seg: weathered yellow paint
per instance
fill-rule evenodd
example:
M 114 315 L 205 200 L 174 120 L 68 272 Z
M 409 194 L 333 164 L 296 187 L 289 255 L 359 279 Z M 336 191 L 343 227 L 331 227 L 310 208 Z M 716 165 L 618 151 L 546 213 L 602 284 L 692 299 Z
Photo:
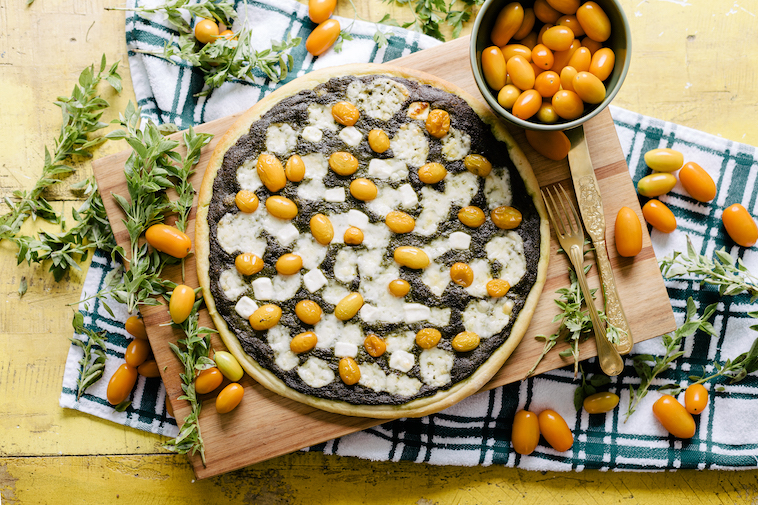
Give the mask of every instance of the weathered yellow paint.
M 285 503 L 480 504 L 522 502 L 660 504 L 758 503 L 758 472 L 681 472 L 658 474 L 582 472 L 565 474 L 528 472 L 498 467 L 436 467 L 422 464 L 375 462 L 300 452 L 197 483 L 185 457 L 161 453 L 161 438 L 57 406 L 64 362 L 69 345 L 71 308 L 65 305 L 78 301 L 83 276 L 75 274 L 61 283 L 55 283 L 44 265 L 36 268 L 16 267 L 14 245 L 0 242 L 0 400 L 0 492 L 3 504 L 142 503 L 180 504 L 209 503 Z M 740 141 L 758 145 L 755 98 L 758 38 L 754 37 L 758 0 L 739 2 L 707 2 L 622 0 L 634 33 L 634 60 L 631 72 L 615 103 L 632 110 Z M 104 11 L 102 6 L 122 3 L 108 0 L 38 0 L 28 9 L 21 2 L 0 1 L 0 136 L 4 144 L 0 157 L 0 196 L 10 196 L 13 190 L 30 188 L 40 173 L 45 145 L 51 146 L 60 126 L 60 115 L 52 100 L 70 91 L 81 69 L 107 55 L 109 62 L 120 60 L 126 87 L 122 95 L 105 94 L 114 106 L 102 119 L 109 122 L 132 99 L 121 13 Z M 357 2 L 359 16 L 378 21 L 386 11 L 402 21 L 412 19 L 406 7 L 367 1 Z M 49 194 L 68 215 L 77 198 L 62 187 Z M 22 275 L 29 280 L 29 292 L 20 301 L 16 290 Z M 352 8 L 347 0 L 340 0 L 338 13 L 352 19 Z M 120 150 L 123 146 L 109 143 L 94 154 L 99 156 Z M 92 174 L 88 163 L 81 162 L 75 181 Z

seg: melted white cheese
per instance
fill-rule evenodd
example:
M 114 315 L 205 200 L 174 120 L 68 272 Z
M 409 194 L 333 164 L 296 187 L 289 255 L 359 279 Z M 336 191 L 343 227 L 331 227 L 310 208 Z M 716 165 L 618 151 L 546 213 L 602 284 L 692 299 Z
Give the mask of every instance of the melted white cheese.
M 408 177 L 408 170 L 405 162 L 401 160 L 392 158 L 388 159 L 380 159 L 374 158 L 369 161 L 368 170 L 369 177 L 381 180 L 389 180 L 394 182 L 399 181 Z
M 454 362 L 454 354 L 448 351 L 436 347 L 434 348 L 422 351 L 419 358 L 420 374 L 424 382 L 429 385 L 435 387 L 439 387 L 443 386 L 451 381 L 451 377 L 450 373 Z
M 385 78 L 373 79 L 369 84 L 357 80 L 351 82 L 346 91 L 347 99 L 372 118 L 386 121 L 399 111 L 403 103 L 409 95 L 407 88 L 403 85 L 393 80 Z
M 222 272 L 219 277 L 219 285 L 227 298 L 233 301 L 237 299 L 241 295 L 247 291 L 249 286 L 245 284 L 236 269 L 229 269 Z
M 415 363 L 415 356 L 412 354 L 403 350 L 398 350 L 391 353 L 389 361 L 389 367 L 400 371 L 406 373 L 412 369 Z
M 358 384 L 378 392 L 384 391 L 386 388 L 387 376 L 377 364 L 371 363 L 360 363 L 359 367 L 361 374 Z
M 419 380 L 403 374 L 392 374 L 387 376 L 386 385 L 386 390 L 391 394 L 399 396 L 411 396 L 417 394 L 423 384 Z
M 478 177 L 469 171 L 456 174 L 449 174 L 445 180 L 445 192 L 440 192 L 428 185 L 421 188 L 421 203 L 422 211 L 416 221 L 415 232 L 421 235 L 428 236 L 436 233 L 439 224 L 448 218 L 450 205 L 466 206 L 478 192 Z
M 272 124 L 267 128 L 266 137 L 266 149 L 271 152 L 278 154 L 285 154 L 293 150 L 297 143 L 298 134 L 288 123 L 282 123 L 278 124 Z
M 443 265 L 433 262 L 431 262 L 429 266 L 423 270 L 421 278 L 422 282 L 427 286 L 434 295 L 441 296 L 448 284 L 451 280 L 448 268 Z
M 391 353 L 402 351 L 410 352 L 413 348 L 415 344 L 415 333 L 412 331 L 405 331 L 405 332 L 389 335 L 384 339 L 387 346 L 386 352 Z
M 509 300 L 506 298 L 501 298 L 494 301 L 491 299 L 482 300 L 478 299 L 471 300 L 463 313 L 462 318 L 465 329 L 476 333 L 480 338 L 485 339 L 499 333 L 508 323 L 510 319 L 510 314 L 503 310 Z
M 479 297 L 483 298 L 488 296 L 486 285 L 492 278 L 490 265 L 489 261 L 482 259 L 475 259 L 469 262 L 469 264 L 474 274 L 474 278 L 472 283 L 469 287 L 465 288 L 468 293 L 475 297 Z
M 322 245 L 316 241 L 310 233 L 304 233 L 299 236 L 293 250 L 302 258 L 303 264 L 303 269 L 310 270 L 316 269 L 322 263 L 326 256 L 329 247 Z M 311 280 L 316 280 L 312 276 Z M 308 286 L 306 281 L 306 288 Z
M 291 339 L 288 331 L 283 325 L 278 325 L 268 330 L 267 335 L 267 340 L 274 353 L 274 358 L 275 364 L 285 371 L 295 368 L 299 363 L 299 358 L 291 351 L 290 346 Z
M 470 151 L 471 139 L 469 135 L 455 128 L 451 128 L 448 133 L 441 139 L 442 147 L 442 154 L 447 160 L 452 161 L 463 159 Z
M 299 289 L 302 283 L 301 275 L 299 272 L 291 275 L 284 275 L 278 274 L 272 278 L 274 294 L 273 294 L 272 299 L 278 301 L 285 301 L 295 296 Z
M 431 109 L 428 102 L 412 102 L 409 106 L 407 110 L 407 116 L 413 119 L 418 120 L 425 121 L 427 118 Z
M 341 140 L 347 145 L 351 147 L 354 147 L 359 145 L 364 135 L 358 129 L 353 126 L 349 126 L 342 129 L 338 135 Z
M 484 191 L 488 206 L 490 210 L 494 209 L 501 206 L 510 206 L 512 202 L 512 194 L 510 184 L 510 176 L 508 171 L 502 168 L 494 168 L 490 175 L 485 178 L 485 182 Z M 492 174 L 497 174 L 497 177 L 493 177 Z
M 320 129 L 337 130 L 337 125 L 331 112 L 331 105 L 325 105 L 316 103 L 312 103 L 307 107 L 308 115 L 308 120 L 309 124 Z
M 522 278 L 526 271 L 526 261 L 523 246 L 523 241 L 520 235 L 513 231 L 508 231 L 505 236 L 495 237 L 488 242 L 485 248 L 490 261 L 498 260 L 503 266 L 499 274 L 500 278 L 507 281 L 511 286 L 515 286 L 518 281 Z
M 241 190 L 254 191 L 263 185 L 256 171 L 257 157 L 256 159 L 247 161 L 238 167 L 236 175 Z
M 305 173 L 304 180 L 298 187 L 298 196 L 305 199 L 310 200 L 319 201 L 325 198 L 326 188 L 323 183 L 323 178 L 326 174 L 328 169 L 328 162 L 324 155 L 320 153 L 315 153 L 302 156 L 305 167 Z
M 342 282 L 347 283 L 351 282 L 357 276 L 357 267 L 358 257 L 351 249 L 343 248 L 338 252 L 336 256 L 333 270 L 335 278 Z
M 302 138 L 307 141 L 314 143 L 318 142 L 322 139 L 323 135 L 322 131 L 318 128 L 314 126 L 308 126 L 303 129 L 301 134 Z
M 327 362 L 315 357 L 311 357 L 299 367 L 298 366 L 297 372 L 300 378 L 308 385 L 315 388 L 320 388 L 329 384 L 335 380 L 335 375 Z
M 429 152 L 429 144 L 426 136 L 420 127 L 414 123 L 405 123 L 400 127 L 395 135 L 391 140 L 390 145 L 395 157 L 406 162 L 412 166 L 419 167 L 426 163 L 426 159 Z

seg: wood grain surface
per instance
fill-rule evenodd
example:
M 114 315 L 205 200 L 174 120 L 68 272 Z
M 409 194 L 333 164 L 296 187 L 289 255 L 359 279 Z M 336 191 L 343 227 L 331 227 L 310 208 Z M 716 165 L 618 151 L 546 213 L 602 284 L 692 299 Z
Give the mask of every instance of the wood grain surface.
M 379 424 L 384 421 L 327 413 L 271 393 L 246 375 L 242 383 L 246 394 L 241 405 L 230 414 L 218 415 L 213 407 L 213 396 L 206 397 L 200 419 L 208 464 L 204 467 L 199 457 L 191 458 L 197 476 L 203 478 L 219 474 Z M 612 232 L 608 233 L 609 253 L 618 281 L 618 289 L 635 341 L 643 341 L 673 330 L 676 325 L 648 235 L 645 230 L 642 252 L 633 259 L 617 257 Z M 642 219 L 638 201 L 610 115 L 607 110 L 586 124 L 585 130 L 603 198 L 607 222 L 612 224 L 620 207 L 625 205 L 635 210 Z M 503 367 L 483 389 L 488 389 L 524 379 L 542 352 L 543 343 L 534 337 L 555 332 L 555 290 L 568 285 L 567 262 L 553 236 L 546 285 L 527 334 Z M 441 77 L 480 97 L 471 73 L 468 56 L 468 36 L 397 60 L 393 64 L 424 71 Z M 175 400 L 181 395 L 180 364 L 167 345 L 181 337 L 181 332 L 165 325 L 170 320 L 165 307 L 142 307 L 141 312 L 147 324 L 150 341 L 177 418 L 182 419 L 188 414 L 188 402 Z M 129 154 L 129 150 L 95 161 L 94 170 L 117 241 L 128 250 L 128 234 L 122 221 L 123 214 L 111 194 L 127 195 L 123 169 L 124 160 Z M 549 160 L 534 152 L 525 140 L 522 130 L 513 127 L 512 132 L 526 153 L 541 186 L 560 183 L 574 195 L 567 163 Z M 237 117 L 233 116 L 198 126 L 197 130 L 215 134 L 214 139 L 204 150 L 193 179 L 194 187 L 199 187 L 207 163 L 216 143 Z M 566 345 L 561 343 L 544 358 L 537 369 L 538 373 L 564 366 L 569 363 L 558 354 Z M 193 256 L 186 259 L 184 284 L 198 286 Z M 597 355 L 592 338 L 581 345 L 581 360 Z M 168 277 L 179 283 L 179 267 L 166 272 Z M 201 313 L 201 324 L 213 327 L 206 310 Z M 194 212 L 188 224 L 189 235 L 194 238 Z M 589 276 L 594 286 L 599 285 L 595 267 Z M 220 339 L 213 339 L 213 349 L 225 349 Z
M 4 241 L 0 243 L 0 411 L 0 491 L 2 504 L 34 504 L 111 503 L 139 505 L 151 500 L 167 505 L 205 505 L 209 503 L 284 505 L 328 502 L 333 505 L 378 504 L 426 505 L 437 504 L 481 505 L 523 503 L 666 505 L 677 504 L 758 504 L 758 470 L 734 471 L 720 469 L 651 473 L 609 472 L 534 472 L 499 466 L 482 467 L 436 466 L 406 462 L 377 462 L 313 453 L 291 453 L 224 475 L 197 481 L 186 457 L 159 449 L 165 438 L 58 406 L 63 367 L 69 347 L 71 306 L 78 300 L 88 263 L 58 284 L 47 271 L 48 265 L 16 266 L 16 247 Z M 758 39 L 755 35 L 758 1 L 716 2 L 619 0 L 629 20 L 634 40 L 631 71 L 613 104 L 736 141 L 757 145 Z M 60 127 L 60 115 L 52 100 L 71 91 L 81 69 L 106 55 L 109 61 L 120 60 L 125 91 L 105 94 L 111 105 L 102 120 L 109 121 L 134 97 L 127 62 L 123 15 L 102 8 L 122 3 L 112 0 L 36 0 L 32 5 L 0 0 L 0 135 L 7 145 L 0 155 L 0 196 L 10 197 L 14 190 L 30 189 L 40 174 L 45 145 L 50 146 Z M 402 22 L 414 20 L 409 8 L 401 4 L 356 0 L 358 16 L 377 21 L 387 13 Z M 48 195 L 55 208 L 68 214 L 82 199 L 64 189 L 68 181 Z M 125 149 L 124 143 L 107 143 L 94 152 L 96 158 Z M 91 176 L 91 162 L 76 159 L 77 179 Z M 24 233 L 58 229 L 39 220 L 24 227 Z M 353 18 L 353 9 L 348 0 L 338 0 L 337 15 Z M 22 276 L 30 285 L 23 299 L 16 292 Z M 470 33 L 472 22 L 464 24 L 463 35 Z M 618 385 L 617 394 L 626 394 L 626 386 Z

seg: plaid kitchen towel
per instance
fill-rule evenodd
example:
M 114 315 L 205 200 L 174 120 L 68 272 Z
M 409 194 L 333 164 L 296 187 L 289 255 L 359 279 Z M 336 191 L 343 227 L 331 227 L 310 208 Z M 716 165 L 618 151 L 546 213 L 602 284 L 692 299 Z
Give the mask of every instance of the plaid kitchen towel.
M 758 433 L 751 421 L 758 413 L 758 379 L 753 374 L 736 386 L 721 382 L 707 386 L 712 397 L 704 412 L 697 417 L 697 432 L 691 440 L 673 439 L 654 418 L 650 407 L 659 396 L 654 390 L 641 402 L 635 414 L 625 423 L 629 386 L 640 383 L 628 356 L 624 373 L 602 388 L 620 395 L 620 407 L 606 414 L 592 415 L 574 409 L 573 397 L 578 384 L 570 367 L 476 395 L 440 413 L 419 419 L 400 419 L 308 449 L 333 454 L 379 460 L 402 460 L 454 465 L 482 465 L 497 464 L 535 470 L 580 470 L 587 468 L 622 470 L 658 470 L 682 468 L 755 468 L 758 457 Z M 690 198 L 679 185 L 662 199 L 677 215 L 678 230 L 668 235 L 652 230 L 653 245 L 659 259 L 675 250 L 684 251 L 688 235 L 697 251 L 709 255 L 723 246 L 735 257 L 741 257 L 752 272 L 758 272 L 758 248 L 740 248 L 728 239 L 720 223 L 721 210 L 737 201 L 757 215 L 756 185 L 758 158 L 754 148 L 612 107 L 615 124 L 635 183 L 649 172 L 641 155 L 655 147 L 671 147 L 685 153 L 685 161 L 696 161 L 712 175 L 720 190 L 714 202 L 704 205 Z M 159 50 L 172 33 L 159 18 L 126 14 L 127 34 L 134 87 L 144 115 L 158 122 L 174 122 L 181 128 L 238 112 L 278 86 L 258 75 L 253 83 L 228 83 L 204 98 L 192 98 L 202 87 L 202 78 L 188 67 L 171 65 L 156 58 L 134 53 L 134 48 Z M 176 424 L 165 413 L 163 388 L 157 379 L 141 380 L 125 413 L 115 413 L 104 398 L 108 378 L 121 362 L 127 339 L 123 327 L 126 312 L 118 308 L 113 317 L 94 301 L 80 307 L 90 328 L 108 330 L 109 361 L 104 378 L 76 402 L 74 393 L 81 348 L 72 345 L 67 362 L 61 406 L 79 409 L 121 423 L 173 437 Z M 749 330 L 751 305 L 745 295 L 720 299 L 715 289 L 699 286 L 695 278 L 666 282 L 678 322 L 682 322 L 686 298 L 694 297 L 699 310 L 718 300 L 718 310 L 713 321 L 718 337 L 697 334 L 685 340 L 683 357 L 653 383 L 655 387 L 674 382 L 686 385 L 688 375 L 713 371 L 712 361 L 722 362 L 747 350 L 757 334 Z M 346 43 L 341 54 L 332 51 L 313 59 L 300 47 L 292 51 L 295 61 L 294 77 L 312 69 L 351 62 L 383 62 L 438 43 L 434 40 L 393 27 L 389 46 L 379 49 L 371 38 L 376 26 L 358 22 L 352 29 L 356 40 Z M 535 412 L 551 407 L 563 416 L 573 431 L 575 441 L 571 450 L 559 454 L 543 442 L 531 456 L 516 455 L 509 446 L 514 413 L 524 408 Z M 264 2 L 238 2 L 238 12 L 245 12 L 259 40 L 280 39 L 288 32 L 305 38 L 312 28 L 304 6 L 289 0 L 268 0 Z M 95 291 L 111 268 L 105 255 L 97 254 L 89 271 L 82 299 Z M 634 353 L 664 354 L 660 337 L 634 346 Z M 588 373 L 600 372 L 593 359 L 582 364 Z

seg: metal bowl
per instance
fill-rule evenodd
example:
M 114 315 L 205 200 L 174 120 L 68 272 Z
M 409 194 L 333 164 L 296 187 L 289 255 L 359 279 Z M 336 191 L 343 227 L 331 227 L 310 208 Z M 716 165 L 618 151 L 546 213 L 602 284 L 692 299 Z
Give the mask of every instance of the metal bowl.
M 470 44 L 470 57 L 472 70 L 477 86 L 486 101 L 495 113 L 506 121 L 527 129 L 546 131 L 566 130 L 580 125 L 595 116 L 611 102 L 620 88 L 627 74 L 631 59 L 631 35 L 627 19 L 618 0 L 593 0 L 606 12 L 612 27 L 610 38 L 602 44 L 615 52 L 615 64 L 611 75 L 604 82 L 606 89 L 606 97 L 600 104 L 585 104 L 585 112 L 578 118 L 571 120 L 563 120 L 550 124 L 543 123 L 534 117 L 526 120 L 515 117 L 511 112 L 501 106 L 497 100 L 497 93 L 486 84 L 481 65 L 481 55 L 484 49 L 493 45 L 490 36 L 494 23 L 501 9 L 514 0 L 486 0 L 478 13 L 473 26 Z M 522 0 L 521 5 L 525 8 L 530 7 L 535 3 L 531 0 Z

